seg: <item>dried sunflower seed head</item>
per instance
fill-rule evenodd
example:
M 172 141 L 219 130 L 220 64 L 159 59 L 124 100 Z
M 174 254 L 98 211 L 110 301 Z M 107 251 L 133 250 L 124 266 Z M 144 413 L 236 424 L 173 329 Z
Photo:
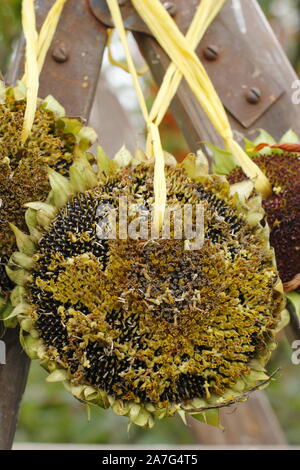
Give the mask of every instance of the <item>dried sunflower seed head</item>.
M 26 101 L 21 85 L 6 89 L 0 82 L 0 223 L 0 313 L 4 308 L 11 309 L 6 300 L 13 285 L 6 274 L 5 266 L 8 259 L 16 248 L 14 235 L 8 224 L 14 224 L 24 231 L 26 227 L 24 216 L 25 212 L 24 204 L 36 200 L 43 201 L 47 198 L 50 188 L 47 170 L 48 166 L 54 169 L 61 174 L 68 175 L 70 167 L 76 157 L 87 148 L 95 139 L 95 135 L 88 128 L 84 128 L 79 120 L 69 119 L 63 116 L 65 110 L 51 97 L 39 101 L 31 136 L 23 146 L 21 137 Z
M 191 157 L 182 165 L 167 165 L 168 204 L 201 204 L 204 209 L 204 243 L 201 249 L 186 250 L 185 239 L 175 239 L 172 225 L 170 238 L 99 239 L 99 207 L 109 203 L 112 210 L 119 208 L 120 198 L 126 196 L 130 203 L 141 203 L 148 209 L 153 203 L 153 164 L 140 161 L 110 162 L 100 153 L 98 163 L 105 172 L 99 172 L 96 183 L 91 169 L 80 176 L 71 167 L 67 202 L 62 206 L 55 195 L 61 188 L 60 179 L 52 178 L 52 195 L 47 199 L 54 204 L 55 215 L 51 215 L 51 205 L 30 205 L 31 216 L 27 218 L 32 241 L 37 245 L 34 254 L 24 257 L 14 255 L 10 260 L 8 272 L 21 289 L 14 296 L 15 314 L 26 332 L 25 347 L 31 357 L 39 358 L 50 373 L 49 380 L 61 380 L 74 395 L 81 400 L 112 408 L 117 414 L 129 416 L 130 421 L 142 426 L 152 427 L 155 418 L 160 419 L 184 409 L 191 413 L 231 402 L 266 379 L 264 368 L 274 346 L 274 337 L 282 319 L 283 299 L 282 290 L 268 241 L 268 229 L 258 224 L 263 215 L 259 200 L 255 197 L 245 205 L 236 194 L 231 196 L 229 184 L 220 177 L 199 174 L 197 161 Z
M 299 137 L 291 130 L 286 133 L 278 144 L 266 131 L 262 130 L 254 142 L 246 141 L 246 150 L 268 178 L 272 186 L 272 195 L 263 201 L 263 205 L 271 231 L 270 241 L 275 250 L 278 269 L 286 291 L 290 291 L 299 287 L 300 264 L 300 150 Z M 241 168 L 237 166 L 231 154 L 211 146 L 215 159 L 214 172 L 228 176 L 229 183 L 236 184 L 247 179 Z
M 252 158 L 269 178 L 273 188 L 273 193 L 271 197 L 263 201 L 263 206 L 266 212 L 268 223 L 271 229 L 270 242 L 275 249 L 277 264 L 282 281 L 286 283 L 293 280 L 300 272 L 300 156 L 293 154 L 276 152 L 268 155 L 257 155 Z M 246 178 L 241 169 L 237 168 L 228 175 L 228 181 L 233 184 Z

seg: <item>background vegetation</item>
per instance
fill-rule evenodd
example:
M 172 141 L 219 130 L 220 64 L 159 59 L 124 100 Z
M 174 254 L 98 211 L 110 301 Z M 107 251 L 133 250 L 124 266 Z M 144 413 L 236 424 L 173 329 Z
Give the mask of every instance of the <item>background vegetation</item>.
M 22 405 L 16 441 L 44 442 L 126 444 L 130 443 L 141 444 L 192 444 L 194 439 L 188 428 L 183 425 L 179 418 L 165 421 L 159 424 L 151 431 L 144 431 L 135 427 L 127 432 L 126 421 L 110 412 L 97 409 L 92 409 L 90 424 L 88 421 L 86 409 L 65 392 L 59 384 L 45 384 L 45 373 L 37 364 L 33 362 L 24 399 Z M 271 371 L 279 367 L 281 368 L 281 375 L 266 391 L 275 410 L 288 440 L 292 444 L 300 444 L 300 366 L 296 366 L 291 363 L 291 346 L 283 337 L 269 367 Z M 261 5 L 268 17 L 281 43 L 286 50 L 296 69 L 300 72 L 300 0 L 260 0 Z M 7 69 L 11 55 L 20 31 L 20 8 L 21 0 L 0 0 L 0 69 L 4 74 Z M 175 153 L 174 144 L 174 135 L 176 129 L 169 115 L 165 124 L 165 140 L 169 141 L 170 151 Z M 182 152 L 182 143 L 179 139 L 180 145 L 178 152 Z

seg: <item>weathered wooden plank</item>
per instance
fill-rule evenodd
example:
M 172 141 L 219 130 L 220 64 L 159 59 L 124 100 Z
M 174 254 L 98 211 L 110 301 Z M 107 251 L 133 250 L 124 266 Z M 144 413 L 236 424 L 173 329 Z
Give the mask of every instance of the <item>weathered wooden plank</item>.
M 52 43 L 45 62 L 40 78 L 39 96 L 43 98 L 51 94 L 65 107 L 67 115 L 79 117 L 86 119 L 90 114 L 98 81 L 99 73 L 107 38 L 106 28 L 99 23 L 91 13 L 86 0 L 68 0 L 65 6 Z M 12 69 L 7 76 L 7 81 L 10 85 L 23 75 L 24 65 L 24 41 L 21 39 Z M 36 0 L 37 26 L 40 27 L 48 11 L 53 4 L 55 0 Z
M 0 365 L 0 450 L 10 449 L 14 437 L 18 411 L 21 397 L 25 388 L 30 361 L 24 352 L 19 342 L 19 329 L 7 331 L 3 339 L 6 346 L 6 365 Z

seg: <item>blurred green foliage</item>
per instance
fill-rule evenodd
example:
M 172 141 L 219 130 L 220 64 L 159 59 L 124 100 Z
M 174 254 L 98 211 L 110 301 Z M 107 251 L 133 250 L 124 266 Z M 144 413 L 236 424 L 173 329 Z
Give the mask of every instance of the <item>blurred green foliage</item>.
M 276 378 L 266 390 L 268 396 L 284 432 L 289 443 L 295 445 L 300 445 L 300 365 L 293 364 L 292 359 L 292 355 L 295 349 L 292 349 L 291 344 L 287 339 L 282 339 L 277 350 L 275 351 L 268 369 L 271 372 L 279 368 L 279 372 L 276 376 Z
M 45 382 L 46 373 L 34 362 L 31 368 L 28 384 L 21 409 L 20 417 L 16 440 L 23 442 L 51 442 L 103 444 L 171 444 L 175 445 L 186 444 L 194 444 L 194 439 L 189 428 L 184 425 L 179 418 L 168 419 L 158 423 L 152 430 L 146 431 L 133 426 L 128 432 L 125 418 L 117 417 L 110 411 L 105 411 L 95 408 L 91 408 L 91 421 L 89 422 L 86 408 L 74 399 L 58 384 L 50 384 Z M 275 354 L 269 367 L 270 371 L 281 368 L 280 376 L 274 380 L 267 390 L 268 395 L 290 444 L 300 444 L 300 366 L 293 365 L 291 361 L 292 350 L 287 340 L 282 340 Z M 5 72 L 16 40 L 20 32 L 20 14 L 21 0 L 0 0 L 0 70 Z M 271 21 L 275 21 L 274 30 L 279 22 L 285 23 L 281 8 L 287 5 L 297 13 L 296 7 L 300 10 L 300 0 L 260 0 L 261 5 Z M 299 29 L 283 26 L 286 47 L 295 66 L 299 65 L 300 53 L 300 46 Z M 291 43 L 293 47 L 289 49 Z
M 1 0 L 0 5 L 0 71 L 5 71 L 6 70 L 9 58 L 12 52 L 13 46 L 15 42 L 19 35 L 21 26 L 20 22 L 21 0 Z
M 300 0 L 258 0 L 258 2 L 264 11 L 270 21 L 273 28 L 279 40 L 286 51 L 292 63 L 299 74 L 300 72 Z
M 185 426 L 179 417 L 167 419 L 157 423 L 153 429 L 145 430 L 133 425 L 128 431 L 126 418 L 117 416 L 109 410 L 102 410 L 96 407 L 90 407 L 90 423 L 88 419 L 88 408 L 74 399 L 70 394 L 66 392 L 61 384 L 45 383 L 46 373 L 37 363 L 33 362 L 31 368 L 29 381 L 22 404 L 16 440 L 23 442 L 35 442 L 105 444 L 143 444 L 147 445 L 158 444 L 174 444 L 181 445 L 193 443 L 193 438 L 189 432 L 189 428 Z
M 46 373 L 37 363 L 33 361 L 31 368 L 28 384 L 21 408 L 19 423 L 16 438 L 16 442 L 38 442 L 96 444 L 184 445 L 196 443 L 189 427 L 185 426 L 179 417 L 167 419 L 157 423 L 152 430 L 145 430 L 134 426 L 127 430 L 127 419 L 116 415 L 109 410 L 103 410 L 91 406 L 91 418 L 89 423 L 87 408 L 66 392 L 61 384 L 45 383 Z M 279 368 L 279 373 L 266 390 L 272 406 L 275 411 L 289 444 L 300 445 L 300 365 L 293 365 L 291 359 L 293 351 L 290 345 L 286 339 L 282 339 L 268 368 L 270 373 Z

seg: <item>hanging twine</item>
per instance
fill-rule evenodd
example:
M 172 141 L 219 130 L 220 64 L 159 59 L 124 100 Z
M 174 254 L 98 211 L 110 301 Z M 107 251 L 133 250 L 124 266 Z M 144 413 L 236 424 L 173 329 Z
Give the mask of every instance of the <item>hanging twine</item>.
M 133 5 L 148 27 L 157 41 L 168 55 L 176 68 L 184 76 L 193 92 L 213 125 L 217 131 L 223 138 L 227 148 L 233 154 L 247 176 L 254 179 L 256 188 L 264 197 L 268 197 L 272 191 L 270 183 L 265 175 L 234 139 L 227 115 L 222 103 L 211 81 L 199 59 L 194 51 L 194 44 L 200 41 L 203 35 L 203 22 L 198 28 L 196 22 L 193 26 L 192 38 L 182 34 L 174 21 L 163 6 L 158 0 L 132 0 Z M 205 3 L 205 7 L 213 12 L 215 8 L 221 8 L 223 2 L 211 2 L 211 0 L 202 0 L 200 7 Z M 175 89 L 175 83 L 180 84 L 180 78 L 172 79 L 173 88 L 169 96 L 170 98 Z M 157 116 L 158 122 L 162 118 L 157 110 Z M 208 27 L 209 23 L 208 18 L 204 26 Z M 156 110 L 159 108 L 158 103 Z M 191 42 L 195 39 L 195 43 Z
M 25 73 L 22 79 L 27 89 L 27 101 L 22 132 L 22 143 L 24 144 L 29 136 L 32 128 L 36 111 L 38 99 L 39 81 L 39 76 L 43 67 L 46 56 L 53 39 L 64 5 L 67 0 L 57 0 L 51 9 L 50 9 L 39 34 L 36 29 L 36 21 L 34 5 L 34 0 L 22 0 L 22 22 L 23 30 L 26 42 L 25 67 Z
M 25 72 L 27 92 L 27 103 L 24 117 L 24 121 L 22 133 L 22 143 L 25 143 L 31 131 L 34 119 L 37 103 L 39 84 L 39 73 L 37 55 L 38 57 L 38 35 L 36 30 L 36 26 L 34 6 L 34 0 L 23 0 L 22 5 L 22 20 L 23 30 L 26 42 Z
M 123 22 L 119 6 L 117 0 L 107 0 L 111 15 L 123 45 L 127 62 L 126 69 L 131 73 L 134 85 L 138 98 L 141 110 L 147 126 L 147 144 L 146 153 L 148 157 L 155 159 L 154 176 L 154 194 L 155 198 L 154 207 L 154 226 L 158 231 L 163 222 L 167 198 L 166 183 L 164 168 L 165 164 L 163 151 L 158 127 L 162 121 L 177 90 L 183 76 L 182 71 L 177 68 L 175 64 L 171 64 L 165 76 L 161 87 L 150 112 L 148 112 L 144 96 L 138 80 L 138 75 L 131 55 Z M 195 50 L 206 30 L 220 10 L 225 0 L 216 0 L 212 6 L 211 0 L 203 0 L 199 6 L 196 13 L 187 35 L 187 40 Z M 211 87 L 208 85 L 207 93 L 211 92 Z M 210 105 L 209 100 L 206 99 L 208 108 Z
M 127 73 L 130 73 L 129 69 L 127 64 L 120 61 L 114 58 L 112 51 L 111 45 L 112 43 L 114 30 L 112 29 L 108 29 L 107 32 L 108 37 L 106 46 L 107 46 L 108 59 L 111 65 L 117 66 L 119 68 L 123 70 Z M 149 70 L 149 68 L 146 63 L 142 68 L 141 70 L 137 70 L 137 75 L 140 76 L 144 76 Z
M 136 91 L 139 103 L 147 128 L 147 132 L 149 136 L 148 144 L 146 153 L 149 158 L 155 157 L 154 178 L 154 193 L 155 197 L 154 208 L 154 228 L 159 229 L 163 223 L 167 197 L 166 190 L 166 184 L 164 168 L 165 164 L 164 158 L 164 154 L 157 125 L 154 124 L 150 118 L 144 96 L 138 79 L 138 75 L 134 63 L 129 47 L 127 37 L 120 10 L 117 0 L 106 0 L 111 13 L 111 15 L 123 46 L 126 58 L 128 69 L 132 77 L 134 86 Z
M 180 84 L 183 75 L 173 62 L 171 63 L 166 73 L 150 113 L 150 118 L 158 125 L 160 125 L 170 105 L 172 100 L 176 93 Z M 203 37 L 206 31 L 221 9 L 226 0 L 215 0 L 212 5 L 211 0 L 202 0 L 198 7 L 186 36 L 187 41 L 193 50 L 195 50 Z
M 203 66 L 194 51 L 202 38 L 206 30 L 222 7 L 226 0 L 202 0 L 197 10 L 186 37 L 181 33 L 173 20 L 158 0 L 131 0 L 136 9 L 162 47 L 170 57 L 172 61 L 150 112 L 148 112 L 145 100 L 138 78 L 138 73 L 131 55 L 119 6 L 117 0 L 107 0 L 112 17 L 124 48 L 127 65 L 122 67 L 131 73 L 140 106 L 147 128 L 147 156 L 155 159 L 154 178 L 154 225 L 158 229 L 162 226 L 167 199 L 166 182 L 164 170 L 165 163 L 163 150 L 158 127 L 162 121 L 177 90 L 182 78 L 185 77 L 190 87 L 217 131 L 224 139 L 227 147 L 234 155 L 248 177 L 256 179 L 256 189 L 266 197 L 270 193 L 271 187 L 266 177 L 235 140 L 224 108 Z M 31 132 L 37 105 L 39 78 L 48 50 L 53 39 L 62 10 L 66 0 L 57 0 L 49 12 L 39 34 L 37 34 L 34 7 L 34 0 L 23 0 L 22 7 L 22 18 L 24 33 L 26 41 L 26 59 L 24 81 L 27 88 L 27 103 L 22 134 L 22 141 L 24 144 Z

